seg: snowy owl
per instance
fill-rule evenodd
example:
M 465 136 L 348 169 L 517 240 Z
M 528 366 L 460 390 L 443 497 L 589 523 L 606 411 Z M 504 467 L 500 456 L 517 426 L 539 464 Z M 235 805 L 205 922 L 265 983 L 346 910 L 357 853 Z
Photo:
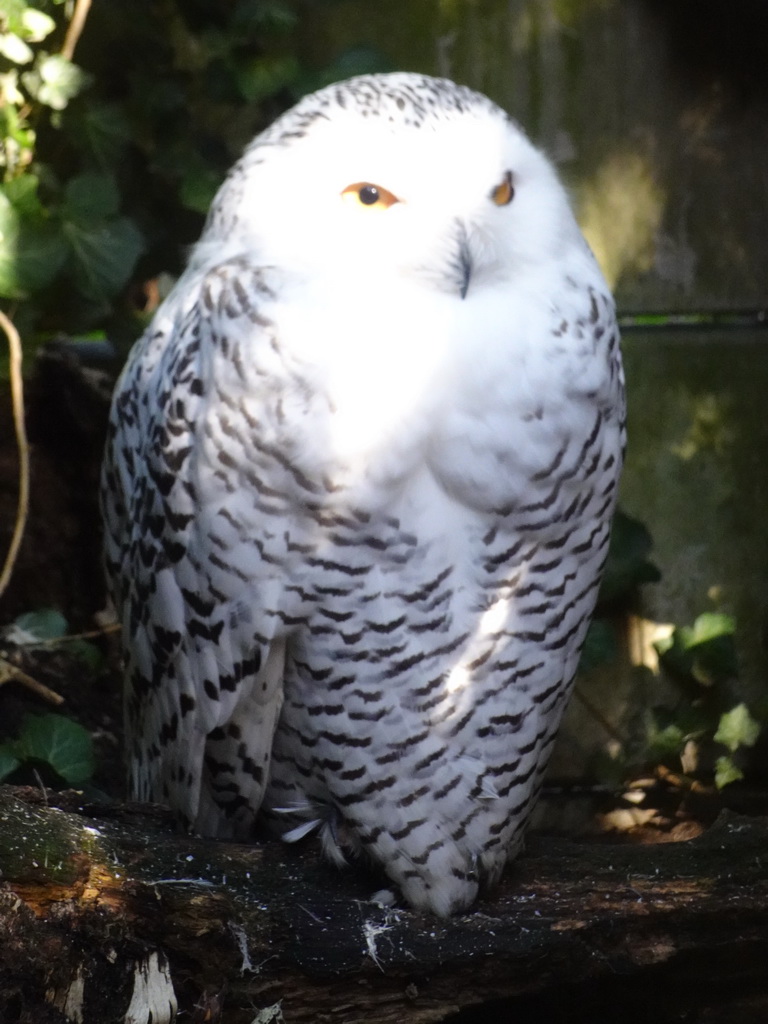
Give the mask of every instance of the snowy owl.
M 126 669 L 125 709 L 132 795 L 171 804 L 188 829 L 245 840 L 263 827 L 292 841 L 315 833 L 326 855 L 339 864 L 361 855 L 382 868 L 410 905 L 444 916 L 467 908 L 519 850 L 567 699 L 605 560 L 624 443 L 623 379 L 613 301 L 550 164 L 509 116 L 484 96 L 446 80 L 400 73 L 352 78 L 306 97 L 253 141 L 221 187 L 187 269 L 130 356 L 115 393 L 103 480 L 107 570 L 122 623 Z

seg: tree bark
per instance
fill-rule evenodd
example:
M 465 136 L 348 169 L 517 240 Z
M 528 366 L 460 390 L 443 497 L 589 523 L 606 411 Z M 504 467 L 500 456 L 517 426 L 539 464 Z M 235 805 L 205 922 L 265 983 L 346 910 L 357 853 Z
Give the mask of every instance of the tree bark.
M 163 809 L 129 804 L 90 805 L 73 793 L 48 797 L 31 789 L 0 788 L 0 1021 L 164 1024 L 173 1020 L 234 1024 L 353 1022 L 429 1024 L 462 1010 L 461 1020 L 678 1020 L 683 1011 L 699 1013 L 685 1020 L 715 1022 L 768 1020 L 768 820 L 724 813 L 707 833 L 689 842 L 643 845 L 534 838 L 497 890 L 471 913 L 448 921 L 370 902 L 382 880 L 355 868 L 342 873 L 321 863 L 311 843 L 302 851 L 277 843 L 239 845 L 178 835 Z M 520 1016 L 526 1007 L 539 1018 Z

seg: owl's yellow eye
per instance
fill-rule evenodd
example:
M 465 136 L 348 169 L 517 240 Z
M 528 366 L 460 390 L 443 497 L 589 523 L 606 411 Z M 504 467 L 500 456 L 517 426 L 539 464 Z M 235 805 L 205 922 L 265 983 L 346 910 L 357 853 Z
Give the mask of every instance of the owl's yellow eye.
M 494 188 L 491 193 L 491 200 L 498 206 L 504 206 L 509 204 L 513 199 L 515 192 L 512 180 L 512 172 L 507 170 L 501 183 Z
M 347 187 L 341 194 L 344 200 L 359 205 L 380 210 L 387 209 L 399 201 L 395 195 L 386 189 L 368 182 L 358 182 Z

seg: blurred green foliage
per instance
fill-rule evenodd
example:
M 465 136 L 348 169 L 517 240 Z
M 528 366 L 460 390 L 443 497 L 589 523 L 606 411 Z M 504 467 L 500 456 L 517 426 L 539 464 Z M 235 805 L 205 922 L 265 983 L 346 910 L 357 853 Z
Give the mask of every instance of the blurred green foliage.
M 655 644 L 661 669 L 674 686 L 678 698 L 673 705 L 653 708 L 650 716 L 648 738 L 650 758 L 678 768 L 691 759 L 701 767 L 711 765 L 718 788 L 744 778 L 742 768 L 746 748 L 755 746 L 761 727 L 744 703 L 737 700 L 735 686 L 738 676 L 738 663 L 734 636 L 737 624 L 730 615 L 706 613 L 698 616 L 692 626 L 677 626 L 668 638 Z
M 608 553 L 603 573 L 595 616 L 590 624 L 581 654 L 579 673 L 585 674 L 604 664 L 612 662 L 618 655 L 621 646 L 620 629 L 615 612 L 625 610 L 633 604 L 643 584 L 660 581 L 661 575 L 658 569 L 649 559 L 653 543 L 645 524 L 618 509 L 614 516 Z
M 5 0 L 0 18 L 0 148 L 0 298 L 13 301 L 14 312 L 21 313 L 21 328 L 28 327 L 67 296 L 65 317 L 76 310 L 76 318 L 86 322 L 106 311 L 112 298 L 127 281 L 145 244 L 134 219 L 121 213 L 121 198 L 113 162 L 101 160 L 73 133 L 66 112 L 75 109 L 77 98 L 91 89 L 95 78 L 61 53 L 71 6 L 59 1 L 30 6 L 21 0 Z
M 79 786 L 91 779 L 95 766 L 92 737 L 84 726 L 62 715 L 52 713 L 26 715 L 12 736 L 0 743 L 0 780 L 32 785 L 36 774 L 45 784 L 58 788 L 66 785 Z M 0 631 L 0 643 L 26 655 L 36 651 L 54 653 L 58 650 L 66 650 L 70 665 L 78 665 L 85 675 L 91 675 L 101 668 L 102 658 L 99 648 L 82 637 L 67 636 L 68 622 L 58 610 L 46 608 L 24 614 Z M 11 664 L 6 663 L 6 673 Z
M 101 651 L 98 646 L 79 636 L 68 636 L 69 624 L 64 616 L 58 610 L 45 608 L 19 615 L 10 625 L 4 627 L 0 633 L 0 638 L 11 643 L 15 648 L 30 651 L 45 649 L 52 651 L 58 649 L 65 649 L 69 658 L 75 660 L 87 673 L 94 673 L 102 667 Z
M 709 612 L 699 615 L 691 626 L 677 625 L 666 639 L 655 642 L 659 663 L 659 677 L 673 697 L 647 711 L 644 747 L 635 751 L 633 759 L 642 761 L 648 766 L 663 764 L 677 771 L 708 776 L 720 787 L 743 778 L 746 749 L 755 745 L 762 727 L 737 695 L 738 663 L 735 641 L 736 623 L 732 616 Z M 622 645 L 623 612 L 635 610 L 641 586 L 661 580 L 660 572 L 651 560 L 652 539 L 644 524 L 618 510 L 616 514 L 596 612 L 585 641 L 579 668 L 581 675 L 616 661 Z
M 42 715 L 29 715 L 23 719 L 17 737 L 0 745 L 0 781 L 15 777 L 18 782 L 30 783 L 34 780 L 28 773 L 33 770 L 42 771 L 46 784 L 78 786 L 89 780 L 93 774 L 95 764 L 91 735 L 82 725 L 63 716 L 53 713 Z
M 163 272 L 179 273 L 186 250 L 200 234 L 205 213 L 224 175 L 250 139 L 305 92 L 329 81 L 364 71 L 386 70 L 390 64 L 378 52 L 362 46 L 340 54 L 331 66 L 311 71 L 301 65 L 297 32 L 300 5 L 279 0 L 134 0 L 129 4 L 101 2 L 91 5 L 74 49 L 73 28 L 78 0 L 2 0 L 0 7 L 0 303 L 11 314 L 23 337 L 46 331 L 81 332 L 115 325 L 143 300 L 139 287 L 128 289 Z M 140 323 L 122 327 L 128 342 L 140 331 Z

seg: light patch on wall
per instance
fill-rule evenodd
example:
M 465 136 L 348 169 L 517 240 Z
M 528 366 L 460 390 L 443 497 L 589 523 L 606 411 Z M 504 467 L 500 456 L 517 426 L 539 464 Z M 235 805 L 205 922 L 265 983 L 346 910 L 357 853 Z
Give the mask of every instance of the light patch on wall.
M 691 413 L 691 422 L 685 437 L 678 443 L 670 445 L 671 451 L 686 462 L 702 453 L 712 453 L 719 457 L 727 454 L 736 441 L 736 432 L 734 428 L 734 413 L 730 396 L 704 392 L 693 399 Z
M 595 12 L 606 11 L 615 4 L 617 0 L 525 0 L 509 6 L 510 39 L 514 53 L 524 53 L 530 50 L 543 38 L 564 34 L 570 35 L 579 30 L 581 23 Z M 441 6 L 451 2 L 451 0 L 441 0 Z
M 595 11 L 605 11 L 615 4 L 616 0 L 554 0 L 554 13 L 563 25 L 574 28 L 587 16 L 591 15 Z
M 612 290 L 627 273 L 634 276 L 647 272 L 653 267 L 655 258 L 655 242 L 664 207 L 664 194 L 655 179 L 649 158 L 633 151 L 612 153 L 581 187 L 578 204 L 578 220 Z
M 463 0 L 438 0 L 438 11 L 441 18 L 457 19 L 461 13 L 464 5 Z

